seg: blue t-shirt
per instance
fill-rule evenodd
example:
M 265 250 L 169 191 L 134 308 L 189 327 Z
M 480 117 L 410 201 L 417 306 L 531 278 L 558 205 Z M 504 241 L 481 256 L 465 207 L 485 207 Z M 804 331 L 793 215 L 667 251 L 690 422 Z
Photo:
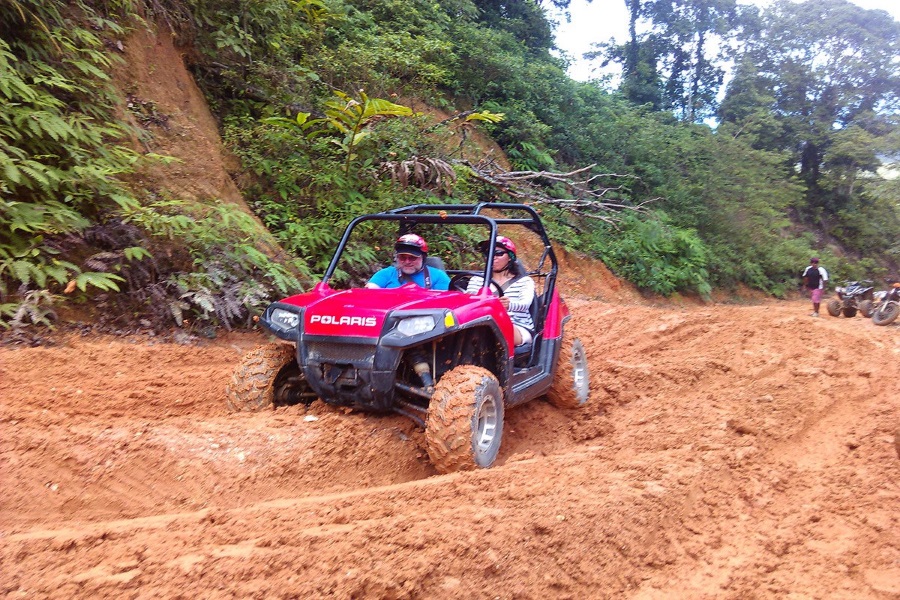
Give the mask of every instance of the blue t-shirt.
M 411 281 L 421 287 L 425 287 L 425 282 L 424 269 L 410 276 L 405 276 L 402 284 L 399 278 L 400 272 L 396 266 L 390 266 L 377 271 L 371 278 L 369 282 L 374 284 L 382 288 L 396 288 L 406 284 Z M 431 281 L 431 289 L 436 290 L 449 290 L 450 277 L 443 270 L 433 267 L 427 267 Z

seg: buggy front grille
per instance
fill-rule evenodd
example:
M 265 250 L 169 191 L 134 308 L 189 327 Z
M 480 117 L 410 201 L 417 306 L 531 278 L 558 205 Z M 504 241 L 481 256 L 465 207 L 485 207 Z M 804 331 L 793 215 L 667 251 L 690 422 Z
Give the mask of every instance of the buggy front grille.
M 323 363 L 357 363 L 363 361 L 372 362 L 376 349 L 376 345 L 364 344 L 356 344 L 321 342 L 311 342 L 307 344 L 307 356 L 311 361 Z

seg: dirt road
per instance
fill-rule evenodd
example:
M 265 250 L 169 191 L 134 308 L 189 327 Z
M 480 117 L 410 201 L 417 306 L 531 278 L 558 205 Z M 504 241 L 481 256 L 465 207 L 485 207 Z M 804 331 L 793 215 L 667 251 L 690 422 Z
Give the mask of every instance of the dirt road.
M 145 338 L 68 338 L 49 348 L 0 348 L 0 594 L 7 598 L 640 598 L 900 598 L 900 464 L 894 434 L 900 427 L 900 326 L 877 327 L 866 319 L 809 318 L 801 301 L 741 307 L 656 308 L 570 300 L 590 358 L 592 402 L 584 411 L 562 412 L 541 401 L 510 411 L 499 465 L 487 471 L 438 476 L 427 462 L 422 434 L 407 419 L 348 413 L 318 403 L 249 415 L 227 413 L 222 389 L 240 354 L 263 340 L 262 334 L 235 335 L 181 346 Z

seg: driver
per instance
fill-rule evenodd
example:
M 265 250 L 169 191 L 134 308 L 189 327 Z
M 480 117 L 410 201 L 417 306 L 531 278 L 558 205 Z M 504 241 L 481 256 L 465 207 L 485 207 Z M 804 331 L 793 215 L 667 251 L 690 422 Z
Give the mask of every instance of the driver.
M 524 269 L 516 258 L 516 246 L 508 237 L 496 236 L 491 281 L 499 286 L 503 293 L 499 300 L 509 314 L 514 326 L 514 344 L 518 346 L 532 341 L 533 337 L 534 324 L 529 310 L 535 297 L 535 284 L 533 279 L 526 274 Z M 466 292 L 472 294 L 476 293 L 483 287 L 483 276 L 475 275 L 469 281 Z M 489 240 L 477 244 L 479 249 L 486 257 L 488 253 Z
M 427 289 L 440 290 L 449 290 L 450 277 L 441 269 L 434 267 L 430 267 L 425 264 L 428 250 L 428 245 L 421 236 L 414 234 L 406 234 L 399 237 L 395 245 L 395 264 L 377 271 L 364 287 L 371 288 L 395 288 L 411 283 Z

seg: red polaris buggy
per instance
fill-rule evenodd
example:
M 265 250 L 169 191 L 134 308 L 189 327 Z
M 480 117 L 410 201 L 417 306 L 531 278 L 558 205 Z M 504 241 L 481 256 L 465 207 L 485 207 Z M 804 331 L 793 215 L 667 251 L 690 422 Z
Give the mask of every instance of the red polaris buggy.
M 576 408 L 586 404 L 589 392 L 587 361 L 581 341 L 563 332 L 570 314 L 557 289 L 557 259 L 536 210 L 523 204 L 484 203 L 473 205 L 414 205 L 356 218 L 348 226 L 321 282 L 308 292 L 289 297 L 269 305 L 260 321 L 267 330 L 288 344 L 277 342 L 249 351 L 235 371 L 227 387 L 227 404 L 233 410 L 248 410 L 316 400 L 367 411 L 400 413 L 424 427 L 428 454 L 439 473 L 492 466 L 498 455 L 503 432 L 505 409 L 545 395 L 555 407 Z M 350 280 L 347 289 L 338 289 L 349 271 L 338 270 L 343 253 L 364 247 L 351 242 L 355 229 L 364 225 L 393 229 L 391 235 L 429 229 L 430 240 L 461 239 L 455 232 L 477 226 L 489 241 L 487 258 L 479 257 L 476 268 L 446 269 L 451 278 L 450 291 L 435 291 L 409 284 L 393 289 L 368 289 Z M 490 277 L 496 239 L 500 225 L 513 238 L 527 234 L 544 245 L 535 269 L 526 272 L 536 281 L 536 295 L 530 311 L 535 327 L 533 342 L 514 348 L 512 322 L 495 293 L 503 293 Z M 483 276 L 485 284 L 476 295 L 463 292 L 472 275 Z

